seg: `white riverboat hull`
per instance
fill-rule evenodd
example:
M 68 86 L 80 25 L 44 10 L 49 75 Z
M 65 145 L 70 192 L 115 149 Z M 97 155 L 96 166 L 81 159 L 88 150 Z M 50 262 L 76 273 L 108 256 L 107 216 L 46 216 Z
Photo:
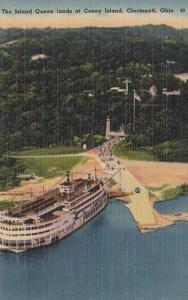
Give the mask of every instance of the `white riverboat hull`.
M 22 242 L 22 245 L 17 244 L 16 246 L 12 247 L 11 248 L 11 243 L 7 242 L 7 244 L 3 243 L 0 244 L 0 250 L 4 251 L 8 251 L 16 253 L 19 253 L 34 249 L 41 247 L 47 246 L 53 243 L 58 240 L 60 240 L 64 238 L 78 229 L 83 226 L 93 218 L 96 216 L 107 206 L 108 202 L 107 195 L 103 194 L 101 198 L 95 206 L 91 205 L 81 216 L 75 219 L 74 215 L 73 214 L 71 215 L 68 223 L 68 227 L 66 229 L 62 227 L 62 231 L 60 227 L 58 227 L 57 230 L 53 229 L 51 233 L 50 231 L 48 236 L 42 238 L 40 237 L 33 239 L 27 240 L 32 243 L 28 246 L 26 241 L 26 243 Z

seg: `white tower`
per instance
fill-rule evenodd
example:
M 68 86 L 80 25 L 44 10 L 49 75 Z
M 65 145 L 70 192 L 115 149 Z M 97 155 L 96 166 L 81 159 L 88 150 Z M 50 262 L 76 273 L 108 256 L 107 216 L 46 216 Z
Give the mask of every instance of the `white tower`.
M 106 131 L 105 138 L 107 138 L 110 134 L 110 118 L 111 117 L 107 116 L 106 125 Z

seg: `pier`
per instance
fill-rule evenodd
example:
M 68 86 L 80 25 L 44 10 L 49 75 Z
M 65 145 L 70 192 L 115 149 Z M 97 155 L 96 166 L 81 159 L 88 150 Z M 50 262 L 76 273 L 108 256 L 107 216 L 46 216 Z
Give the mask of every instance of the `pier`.
M 187 220 L 187 214 L 175 215 L 162 215 L 154 209 L 154 202 L 160 200 L 156 195 L 147 190 L 147 189 L 130 171 L 127 166 L 128 161 L 124 159 L 120 159 L 114 156 L 112 151 L 114 146 L 123 138 L 126 138 L 126 136 L 122 130 L 117 134 L 116 134 L 110 130 L 110 120 L 108 117 L 106 127 L 106 140 L 104 144 L 99 148 L 99 153 L 96 158 L 100 162 L 102 166 L 109 174 L 109 178 L 113 178 L 116 183 L 116 189 L 112 189 L 108 194 L 109 199 L 117 199 L 125 201 L 125 205 L 129 210 L 137 224 L 139 231 L 142 233 L 164 227 L 173 225 L 176 221 L 183 220 Z M 111 174 L 113 170 L 113 177 Z

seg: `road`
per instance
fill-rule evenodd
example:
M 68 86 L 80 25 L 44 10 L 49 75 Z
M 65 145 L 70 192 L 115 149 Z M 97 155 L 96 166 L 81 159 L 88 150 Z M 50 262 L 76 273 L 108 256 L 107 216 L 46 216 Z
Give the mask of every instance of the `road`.
M 61 157 L 66 157 L 81 156 L 87 156 L 87 154 L 84 155 L 84 153 L 78 153 L 74 154 L 59 154 L 55 155 L 57 154 L 53 155 L 19 155 L 21 156 L 17 155 L 13 155 L 12 157 L 21 159 L 24 158 L 22 159 L 37 158 L 51 158 L 58 157 L 56 158 Z
M 132 194 L 129 197 L 130 202 L 126 205 L 130 211 L 134 218 L 136 222 L 140 225 L 156 225 L 156 219 L 154 213 L 153 206 L 150 200 L 150 196 L 148 190 L 143 186 L 138 181 L 126 168 L 122 168 L 121 170 L 114 178 L 118 184 L 121 188 L 122 192 L 128 193 Z M 136 193 L 134 192 L 136 187 L 138 187 L 140 192 Z

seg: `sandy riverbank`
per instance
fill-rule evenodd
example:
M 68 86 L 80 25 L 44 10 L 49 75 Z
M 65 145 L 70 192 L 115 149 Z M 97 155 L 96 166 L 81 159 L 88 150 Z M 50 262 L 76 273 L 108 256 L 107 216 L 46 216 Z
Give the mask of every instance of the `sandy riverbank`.
M 180 185 L 184 183 L 188 183 L 188 163 L 177 163 L 161 162 L 139 161 L 135 161 L 131 160 L 121 159 L 121 161 L 122 165 L 128 169 L 137 179 L 142 185 L 147 186 L 160 186 L 164 185 L 175 186 Z
M 12 201 L 24 201 L 32 199 L 32 197 L 37 196 L 48 190 L 52 188 L 62 180 L 62 177 L 54 177 L 56 178 L 46 179 L 35 180 L 23 181 L 21 182 L 20 186 L 11 189 L 5 192 L 1 192 L 0 195 L 0 201 L 5 201 L 3 200 Z
M 184 183 L 188 183 L 188 164 L 178 163 L 153 162 L 137 161 L 132 161 L 124 159 L 121 159 L 121 164 L 126 170 L 123 175 L 125 177 L 122 179 L 128 183 L 132 190 L 134 190 L 134 187 L 139 187 L 141 192 L 137 194 L 138 193 L 133 193 L 129 198 L 129 203 L 125 205 L 130 211 L 133 217 L 137 223 L 139 230 L 143 233 L 152 230 L 172 225 L 177 221 L 182 220 L 188 220 L 188 213 L 183 213 L 179 215 L 162 215 L 154 209 L 154 203 L 160 200 L 160 192 L 157 192 L 156 195 L 151 195 L 145 186 L 150 186 L 155 187 L 164 186 L 173 187 Z
M 129 189 L 129 193 L 133 191 L 135 187 L 139 186 L 141 190 L 141 193 L 133 193 L 129 197 L 129 199 L 125 198 L 126 205 L 138 225 L 139 230 L 143 233 L 149 230 L 152 230 L 168 226 L 179 220 L 188 220 L 188 214 L 184 213 L 180 215 L 160 215 L 154 208 L 155 197 L 151 196 L 145 187 L 146 186 L 159 186 L 166 185 L 169 187 L 179 185 L 183 183 L 188 183 L 188 164 L 176 163 L 153 162 L 137 161 L 130 161 L 125 159 L 121 159 L 121 166 L 124 170 L 121 176 L 117 175 L 114 180 L 122 186 Z M 35 196 L 36 196 L 51 188 L 60 182 L 64 178 L 60 177 L 49 179 L 40 179 L 38 182 L 34 181 L 25 181 L 18 187 L 12 189 L 4 193 L 0 193 L 0 200 L 11 200 L 15 201 L 28 200 Z M 74 174 L 74 178 L 82 176 L 85 174 L 91 173 L 93 177 L 97 168 L 97 175 L 102 178 L 108 178 L 111 173 L 113 172 L 105 170 L 103 165 L 97 157 L 97 151 L 94 149 L 83 154 L 83 156 L 87 156 L 87 160 L 85 163 L 81 163 L 75 166 L 72 170 Z
M 0 201 L 6 200 L 9 201 L 23 201 L 32 199 L 32 197 L 37 196 L 50 189 L 57 185 L 57 184 L 63 180 L 63 177 L 53 177 L 55 178 L 45 179 L 41 178 L 37 180 L 22 181 L 20 185 L 20 186 L 11 189 L 5 192 L 1 192 L 0 195 Z M 83 155 L 87 157 L 87 161 L 84 163 L 82 162 L 74 167 L 73 167 L 72 171 L 74 172 L 74 178 L 81 177 L 79 176 L 84 176 L 84 174 L 91 173 L 94 177 L 95 169 L 96 168 L 97 168 L 97 172 L 100 177 L 105 177 L 107 174 L 103 171 L 102 170 L 101 164 L 99 162 L 95 157 L 93 152 L 89 152 Z

